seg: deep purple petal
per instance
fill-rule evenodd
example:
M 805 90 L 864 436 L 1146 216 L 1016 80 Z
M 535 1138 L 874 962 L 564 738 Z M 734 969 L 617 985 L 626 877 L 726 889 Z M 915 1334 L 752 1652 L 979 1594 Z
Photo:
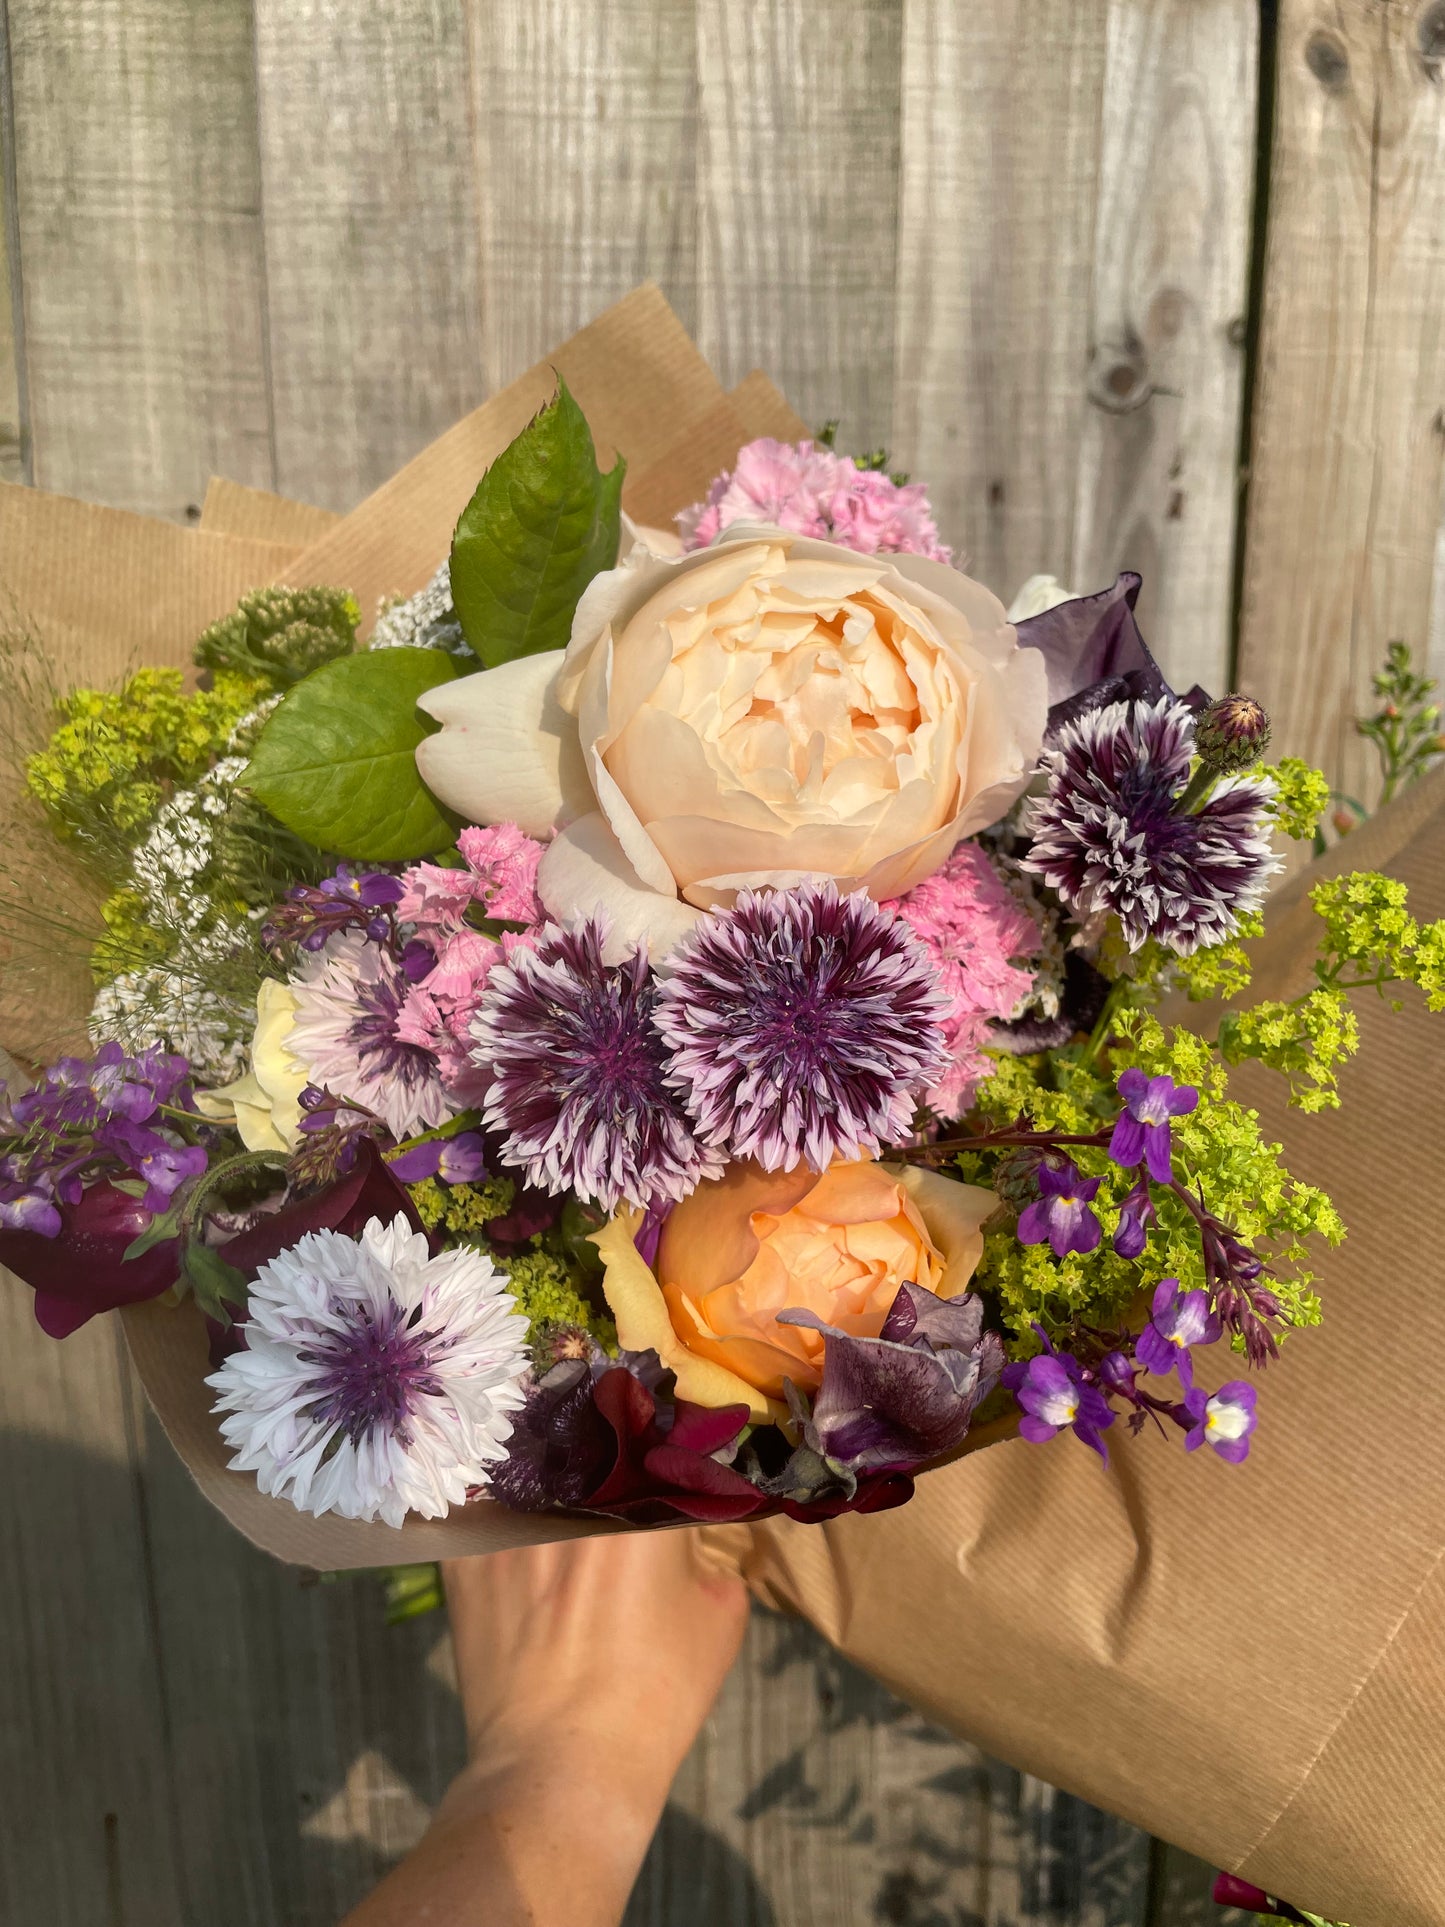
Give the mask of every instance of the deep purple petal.
M 1050 1235 L 1050 1201 L 1040 1200 L 1027 1205 L 1020 1215 L 1017 1228 L 1019 1242 L 1028 1245 L 1042 1244 Z
M 1125 1169 L 1135 1167 L 1144 1155 L 1146 1144 L 1145 1127 L 1127 1110 L 1120 1114 L 1114 1126 L 1108 1148 L 1111 1159 Z
M 1108 589 L 1068 601 L 1016 624 L 1019 646 L 1038 650 L 1045 661 L 1050 705 L 1049 722 L 1051 729 L 1094 706 L 1128 697 L 1154 699 L 1172 692 L 1139 631 L 1133 612 L 1142 583 L 1138 573 L 1121 573 Z
M 1033 1442 L 1044 1442 L 1056 1436 L 1059 1428 L 1031 1414 L 1024 1414 L 1019 1423 L 1019 1432 L 1022 1437 Z
M 1151 1178 L 1160 1183 L 1168 1183 L 1172 1177 L 1172 1162 L 1170 1128 L 1168 1122 L 1142 1126 L 1143 1148 L 1146 1166 Z

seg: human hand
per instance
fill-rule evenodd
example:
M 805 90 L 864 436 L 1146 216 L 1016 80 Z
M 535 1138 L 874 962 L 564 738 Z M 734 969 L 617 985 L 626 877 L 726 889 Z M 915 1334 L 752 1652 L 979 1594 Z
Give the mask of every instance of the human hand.
M 620 1917 L 677 1769 L 701 1726 L 741 1645 L 749 1608 L 742 1581 L 705 1565 L 693 1529 L 609 1534 L 448 1563 L 444 1570 L 468 1740 L 469 1763 L 453 1784 L 420 1846 L 348 1920 L 347 1927 L 390 1927 L 425 1919 L 436 1927 L 510 1927 L 513 1921 L 543 1927 L 611 1927 Z

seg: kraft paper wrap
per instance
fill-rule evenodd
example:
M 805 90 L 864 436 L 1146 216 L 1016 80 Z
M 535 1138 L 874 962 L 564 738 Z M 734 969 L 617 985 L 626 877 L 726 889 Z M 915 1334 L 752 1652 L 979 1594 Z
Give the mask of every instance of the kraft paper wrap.
M 1445 1429 L 1435 1367 L 1445 1336 L 1445 1268 L 1439 1237 L 1440 1144 L 1445 1140 L 1444 1020 L 1361 1000 L 1362 1052 L 1341 1079 L 1343 1110 L 1311 1119 L 1287 1109 L 1279 1080 L 1241 1070 L 1236 1086 L 1285 1145 L 1290 1168 L 1335 1196 L 1352 1235 L 1324 1264 L 1325 1326 L 1290 1341 L 1286 1363 L 1263 1377 L 1256 1449 L 1243 1469 L 1115 1425 L 1109 1470 L 1074 1441 L 1005 1441 L 924 1476 L 907 1508 L 808 1528 L 778 1520 L 703 1531 L 710 1557 L 737 1565 L 763 1600 L 811 1619 L 841 1650 L 933 1717 L 997 1755 L 1300 1904 L 1364 1927 L 1445 1927 Z M 466 419 L 346 518 L 217 483 L 197 532 L 16 489 L 0 490 L 2 585 L 45 635 L 65 681 L 104 680 L 138 660 L 183 663 L 194 634 L 246 588 L 274 578 L 351 585 L 367 609 L 428 579 L 478 475 L 549 393 L 551 366 L 566 373 L 599 438 L 629 453 L 628 511 L 664 523 L 753 435 L 798 436 L 802 425 L 761 376 L 725 396 L 655 289 L 641 289 Z M 203 1329 L 193 1312 L 143 1305 L 122 1314 L 132 1356 L 163 1425 L 204 1493 L 255 1543 L 283 1559 L 327 1569 L 456 1556 L 616 1528 L 596 1522 L 518 1516 L 484 1501 L 444 1521 L 391 1528 L 303 1517 L 230 1471 L 208 1406 Z M 1409 883 L 1417 915 L 1445 915 L 1445 773 L 1358 830 L 1323 868 L 1383 867 Z M 1319 867 L 1280 892 L 1257 952 L 1256 995 L 1294 995 L 1307 984 L 1313 940 L 1305 894 Z

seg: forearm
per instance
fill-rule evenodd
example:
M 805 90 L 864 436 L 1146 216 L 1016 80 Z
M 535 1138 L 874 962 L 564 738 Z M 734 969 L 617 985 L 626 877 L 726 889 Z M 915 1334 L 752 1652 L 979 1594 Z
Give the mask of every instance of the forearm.
M 342 1927 L 546 1927 L 617 1927 L 666 1800 L 667 1785 L 639 1785 L 630 1775 L 596 1771 L 596 1765 L 550 1760 L 472 1765 L 452 1784 L 422 1842 L 346 1920 Z

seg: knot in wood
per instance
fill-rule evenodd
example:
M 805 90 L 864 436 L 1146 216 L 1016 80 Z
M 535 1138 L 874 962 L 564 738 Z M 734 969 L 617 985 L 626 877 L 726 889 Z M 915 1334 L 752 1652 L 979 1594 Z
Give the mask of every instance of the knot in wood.
M 1349 57 L 1343 42 L 1333 33 L 1321 30 L 1311 35 L 1305 47 L 1305 61 L 1311 72 L 1328 91 L 1336 93 L 1343 91 L 1349 83 Z

